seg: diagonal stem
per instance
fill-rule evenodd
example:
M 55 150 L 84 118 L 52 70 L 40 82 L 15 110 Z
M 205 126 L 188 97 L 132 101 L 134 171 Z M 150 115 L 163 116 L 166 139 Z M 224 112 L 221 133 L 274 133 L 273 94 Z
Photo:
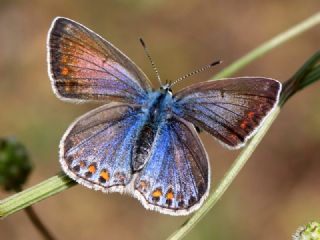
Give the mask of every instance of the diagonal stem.
M 214 76 L 214 79 L 218 79 L 227 77 L 232 75 L 253 61 L 261 57 L 268 52 L 276 47 L 277 47 L 289 40 L 299 35 L 310 28 L 314 27 L 320 23 L 320 12 L 317 13 L 308 18 L 296 25 L 284 32 L 283 32 L 269 40 L 265 42 L 258 47 L 248 53 L 224 69 Z
M 5 199 L 0 202 L 0 218 L 3 218 L 9 215 L 27 207 L 57 193 L 58 193 L 75 185 L 76 183 L 68 177 L 63 173 L 59 173 L 59 174 L 44 181 L 34 186 L 16 194 Z

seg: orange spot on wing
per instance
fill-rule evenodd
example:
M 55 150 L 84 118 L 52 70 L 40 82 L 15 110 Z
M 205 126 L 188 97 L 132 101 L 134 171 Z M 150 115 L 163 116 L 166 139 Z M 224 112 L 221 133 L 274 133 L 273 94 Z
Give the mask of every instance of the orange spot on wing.
M 64 67 L 63 67 L 61 71 L 61 74 L 65 76 L 65 74 L 66 76 L 69 72 L 68 68 Z
M 245 120 L 240 124 L 240 126 L 243 130 L 244 129 L 247 127 L 248 122 Z
M 156 190 L 152 193 L 152 197 L 156 197 L 155 198 L 162 196 L 162 191 L 159 189 Z
M 100 178 L 101 177 L 107 181 L 109 180 L 110 176 L 108 172 L 106 171 L 108 170 L 102 170 L 100 174 Z
M 172 191 L 168 191 L 170 192 L 167 192 L 166 197 L 168 200 L 172 200 L 174 197 L 174 193 Z
M 253 112 L 249 112 L 247 115 L 249 119 L 252 119 L 254 117 L 255 113 Z
M 89 172 L 91 173 L 95 173 L 96 171 L 96 167 L 94 165 L 90 165 L 88 169 Z

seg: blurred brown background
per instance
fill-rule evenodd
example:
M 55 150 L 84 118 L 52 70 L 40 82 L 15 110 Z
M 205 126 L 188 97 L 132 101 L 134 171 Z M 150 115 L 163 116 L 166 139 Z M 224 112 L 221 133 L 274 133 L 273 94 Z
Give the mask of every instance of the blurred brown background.
M 115 1 L 8 1 L 0 0 L 0 110 L 0 136 L 15 136 L 25 144 L 31 153 L 35 168 L 25 188 L 32 186 L 56 174 L 61 169 L 58 160 L 58 144 L 63 133 L 74 119 L 98 105 L 77 105 L 59 101 L 52 92 L 47 72 L 46 57 L 46 35 L 54 16 L 64 16 L 82 23 L 112 42 L 140 66 L 153 79 L 153 72 L 138 41 L 140 35 L 146 41 L 164 79 L 173 79 L 213 60 L 221 59 L 225 62 L 211 71 L 201 74 L 180 84 L 180 88 L 193 82 L 206 80 L 224 67 L 261 43 L 318 11 L 320 6 L 319 1 L 285 0 L 253 1 L 195 1 L 149 1 L 145 0 Z M 185 239 L 289 239 L 298 226 L 314 219 L 320 219 L 320 180 L 319 176 L 320 164 L 320 82 L 298 94 L 288 102 L 265 138 L 241 173 L 216 206 Z M 116 193 L 107 195 L 77 186 L 34 205 L 44 222 L 59 239 L 165 239 L 188 218 L 168 216 L 145 210 L 137 200 Z M 283 82 L 291 76 L 301 64 L 319 48 L 320 38 L 320 28 L 317 27 L 292 40 L 251 64 L 236 75 L 256 75 L 272 77 Z M 0 222 L 0 239 L 42 239 L 28 220 L 24 212 L 19 212 Z M 213 173 L 212 188 L 216 186 L 218 181 L 233 161 L 238 152 L 226 150 L 205 134 L 201 135 L 209 154 Z M 0 199 L 10 195 L 0 191 Z

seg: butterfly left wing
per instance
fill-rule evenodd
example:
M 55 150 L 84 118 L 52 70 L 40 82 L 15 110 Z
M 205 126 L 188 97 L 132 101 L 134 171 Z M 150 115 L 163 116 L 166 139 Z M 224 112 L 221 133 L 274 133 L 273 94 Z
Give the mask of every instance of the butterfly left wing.
M 275 80 L 261 77 L 242 77 L 240 78 L 233 78 L 216 81 L 210 81 L 194 84 L 183 89 L 174 95 L 174 105 L 173 109 L 174 113 L 192 123 L 196 126 L 210 133 L 226 146 L 230 148 L 238 148 L 244 145 L 245 143 L 254 133 L 271 110 L 277 105 L 281 89 L 281 83 Z
M 75 101 L 96 100 L 125 102 L 128 103 L 138 103 L 146 99 L 148 93 L 151 89 L 148 78 L 131 60 L 109 42 L 81 24 L 66 18 L 58 17 L 53 22 L 48 34 L 48 41 L 47 45 L 48 51 L 48 71 L 51 78 L 53 90 L 57 96 L 63 100 Z
M 157 132 L 151 151 L 151 155 L 143 169 L 138 173 L 134 183 L 134 196 L 138 198 L 146 208 L 172 215 L 186 215 L 194 211 L 199 208 L 206 197 L 208 193 L 210 182 L 209 164 L 206 152 L 199 138 L 193 125 L 179 118 L 173 116 L 160 126 Z
M 60 161 L 64 171 L 67 175 L 86 187 L 92 188 L 106 192 L 112 191 L 121 192 L 125 191 L 127 186 L 132 181 L 132 150 L 138 133 L 144 122 L 144 115 L 141 111 L 140 106 L 121 103 L 114 103 L 104 105 L 89 112 L 78 119 L 71 125 L 64 135 L 60 143 Z

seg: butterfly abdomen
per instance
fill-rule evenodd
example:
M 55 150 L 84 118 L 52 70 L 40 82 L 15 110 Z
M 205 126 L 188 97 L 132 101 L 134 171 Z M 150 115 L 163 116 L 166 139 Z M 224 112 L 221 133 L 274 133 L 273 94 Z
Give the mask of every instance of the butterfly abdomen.
M 133 149 L 133 156 L 132 167 L 134 172 L 135 172 L 141 169 L 145 164 L 151 151 L 154 140 L 156 133 L 156 127 L 151 124 L 153 123 L 146 123 L 142 128 L 135 144 L 135 146 Z
M 132 167 L 134 172 L 141 170 L 149 158 L 152 150 L 152 147 L 160 125 L 165 123 L 167 119 L 167 114 L 170 107 L 172 97 L 167 93 L 163 93 L 155 92 L 148 105 L 145 110 L 146 115 L 147 115 L 145 124 L 141 129 L 136 139 L 136 142 L 132 154 Z

